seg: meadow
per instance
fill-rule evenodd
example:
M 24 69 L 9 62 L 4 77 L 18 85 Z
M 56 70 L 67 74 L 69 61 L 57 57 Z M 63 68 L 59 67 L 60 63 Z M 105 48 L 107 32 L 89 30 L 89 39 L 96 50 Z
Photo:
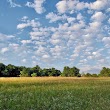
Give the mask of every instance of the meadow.
M 0 78 L 0 110 L 110 110 L 110 78 L 85 78 L 61 77 L 46 77 L 24 78 L 26 77 L 22 78 L 20 77 L 18 78 Z

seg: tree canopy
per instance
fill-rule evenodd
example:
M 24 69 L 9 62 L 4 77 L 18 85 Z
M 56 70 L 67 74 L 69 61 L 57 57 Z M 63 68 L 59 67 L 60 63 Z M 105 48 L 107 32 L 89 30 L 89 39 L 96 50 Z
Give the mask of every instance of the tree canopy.
M 2 63 L 0 63 L 0 77 L 39 77 L 48 76 L 52 76 L 56 77 L 57 76 L 72 77 L 82 77 L 80 76 L 85 77 L 110 77 L 110 68 L 103 67 L 99 74 L 93 73 L 95 74 L 87 73 L 80 74 L 80 69 L 74 66 L 73 67 L 65 66 L 63 70 L 63 72 L 62 72 L 59 70 L 53 67 L 54 68 L 46 68 L 42 69 L 39 65 L 37 65 L 33 67 L 17 66 L 10 64 L 6 65 Z

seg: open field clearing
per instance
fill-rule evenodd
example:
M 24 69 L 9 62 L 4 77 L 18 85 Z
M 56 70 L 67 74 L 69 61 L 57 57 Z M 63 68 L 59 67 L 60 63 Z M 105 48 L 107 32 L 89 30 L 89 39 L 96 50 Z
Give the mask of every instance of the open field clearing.
M 38 77 L 36 78 L 0 78 L 0 110 L 110 110 L 110 78 L 77 78 L 67 77 L 69 78 L 63 77 Z

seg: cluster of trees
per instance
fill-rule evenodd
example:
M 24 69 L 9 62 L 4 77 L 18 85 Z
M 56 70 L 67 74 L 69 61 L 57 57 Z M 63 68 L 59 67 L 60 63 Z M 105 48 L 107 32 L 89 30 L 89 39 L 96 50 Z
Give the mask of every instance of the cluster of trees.
M 110 77 L 110 68 L 103 67 L 99 74 L 95 74 L 85 73 L 87 74 L 83 73 L 82 76 L 87 77 Z
M 38 76 L 60 76 L 61 75 L 61 71 L 54 68 L 53 68 L 45 69 L 47 68 L 41 69 L 37 64 L 35 67 L 29 68 L 31 67 L 20 66 L 16 66 L 9 64 L 10 65 L 6 65 L 2 63 L 0 63 L 0 77 L 20 77 L 18 76 L 23 77 L 28 77 L 35 76 L 33 77 Z
M 19 66 L 15 66 L 10 64 L 8 65 L 2 64 L 4 63 L 0 63 L 0 77 L 33 77 L 40 76 L 38 77 L 47 76 L 61 76 L 72 77 L 76 76 L 80 77 L 82 75 L 78 72 L 80 71 L 79 69 L 75 67 L 71 68 L 67 66 L 65 66 L 63 71 L 61 74 L 61 71 L 54 68 L 45 69 L 47 68 L 41 69 L 40 66 L 36 65 L 35 67 L 29 68 L 31 67 Z
M 78 76 L 76 77 L 81 77 L 81 74 L 79 72 L 80 70 L 78 68 L 74 67 L 71 68 L 67 66 L 65 66 L 61 75 L 62 76 L 71 77 Z
M 45 69 L 47 68 L 41 69 L 40 66 L 36 65 L 35 67 L 29 68 L 31 67 L 20 66 L 16 66 L 9 64 L 10 65 L 6 65 L 2 63 L 0 63 L 0 77 L 35 77 L 40 76 L 38 77 L 47 76 L 59 76 L 74 77 L 82 77 L 80 76 L 87 77 L 100 77 L 98 76 L 105 77 L 110 77 L 110 68 L 103 67 L 99 74 L 94 74 L 86 73 L 80 74 L 79 71 L 81 70 L 75 67 L 69 68 L 71 67 L 65 66 L 62 73 L 61 71 L 54 68 Z

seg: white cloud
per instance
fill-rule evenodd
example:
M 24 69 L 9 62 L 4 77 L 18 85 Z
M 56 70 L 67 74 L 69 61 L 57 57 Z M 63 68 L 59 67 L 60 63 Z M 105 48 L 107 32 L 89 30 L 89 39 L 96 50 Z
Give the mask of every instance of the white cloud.
M 105 37 L 101 40 L 104 41 L 106 43 L 110 43 L 110 37 Z
M 29 19 L 28 18 L 27 16 L 23 16 L 21 20 L 21 21 L 25 22 Z
M 58 12 L 63 13 L 65 13 L 68 7 L 67 6 L 67 1 L 59 1 L 56 5 Z
M 110 37 L 103 37 L 102 42 L 104 42 L 105 46 L 105 47 L 110 48 Z
M 100 22 L 104 20 L 106 18 L 105 14 L 104 14 L 101 12 L 96 12 L 91 18 L 92 20 Z
M 76 6 L 77 11 L 78 10 L 82 10 L 89 7 L 89 4 L 87 3 L 82 2 L 78 2 Z
M 28 24 L 26 23 L 22 23 L 17 25 L 17 29 L 21 29 L 31 26 L 28 22 Z
M 77 14 L 77 20 L 83 20 L 83 17 L 81 13 Z
M 48 55 L 43 55 L 42 58 L 45 59 L 49 59 L 51 57 Z
M 1 49 L 1 53 L 3 54 L 9 50 L 7 47 L 5 47 Z
M 23 29 L 29 27 L 33 27 L 34 28 L 40 26 L 40 23 L 35 21 L 36 20 L 30 20 L 32 21 L 28 20 L 25 20 L 25 23 L 22 23 L 17 25 L 17 29 Z M 26 17 L 25 19 L 27 19 Z
M 16 37 L 13 35 L 8 35 L 1 33 L 0 34 L 0 40 L 3 41 L 10 40 L 14 38 Z
M 26 44 L 32 43 L 32 41 L 30 40 L 22 40 L 21 43 L 25 45 Z
M 108 22 L 110 25 L 110 19 L 109 17 Z
M 107 7 L 107 5 L 109 1 L 107 0 L 96 0 L 96 1 L 90 4 L 90 8 L 96 10 L 102 10 Z
M 24 63 L 26 63 L 28 61 L 25 59 L 20 60 Z
M 36 13 L 41 14 L 44 12 L 45 12 L 45 7 L 44 9 L 43 5 L 45 1 L 46 0 L 34 0 L 34 3 L 28 2 L 27 1 L 26 6 L 30 7 L 35 9 Z
M 46 15 L 46 19 L 50 19 L 50 23 L 55 22 L 59 20 L 64 21 L 62 20 L 66 20 L 68 17 L 66 15 L 62 15 L 62 16 L 54 13 L 52 12 Z
M 7 0 L 10 4 L 11 7 L 21 7 L 21 5 L 19 4 L 17 4 L 13 2 L 15 0 Z

